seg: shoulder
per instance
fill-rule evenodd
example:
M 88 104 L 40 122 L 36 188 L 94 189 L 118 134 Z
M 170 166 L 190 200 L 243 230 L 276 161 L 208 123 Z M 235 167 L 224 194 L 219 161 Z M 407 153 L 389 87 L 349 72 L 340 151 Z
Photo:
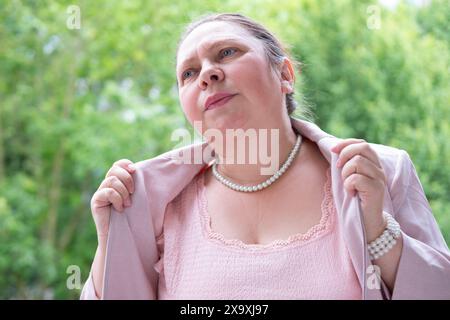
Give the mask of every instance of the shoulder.
M 205 143 L 198 143 L 196 144 L 190 144 L 186 146 L 178 147 L 155 156 L 135 163 L 136 167 L 145 170 L 171 170 L 177 168 L 185 168 L 185 165 L 204 165 L 203 156 L 203 151 L 205 148 Z
M 373 143 L 369 143 L 370 147 L 375 151 L 379 158 L 381 163 L 387 174 L 400 174 L 405 168 L 409 166 L 411 160 L 408 152 L 402 149 L 390 146 L 379 144 Z
M 377 155 L 381 165 L 383 168 L 387 177 L 390 182 L 394 182 L 394 180 L 398 180 L 400 177 L 407 180 L 412 164 L 411 159 L 407 151 L 399 148 L 383 144 L 374 143 L 369 141 L 367 142 L 370 147 Z M 332 135 L 325 137 L 327 148 L 331 148 L 335 145 L 345 140 L 346 139 L 336 136 Z
M 398 161 L 402 160 L 402 157 L 405 152 L 404 150 L 394 147 L 386 145 L 381 144 L 371 143 L 369 142 L 370 147 L 375 151 L 379 158 L 382 165 L 387 167 L 389 168 L 393 166 L 394 168 L 398 163 Z
M 411 177 L 415 171 L 414 166 L 407 151 L 403 149 L 383 144 L 374 143 L 367 141 L 368 144 L 372 150 L 376 153 L 387 179 L 387 188 L 395 193 L 400 193 L 402 188 L 409 185 Z M 332 136 L 331 141 L 326 144 L 331 147 L 345 139 L 340 137 Z
M 135 163 L 136 169 L 134 174 L 136 185 L 138 182 L 144 185 L 147 192 L 156 192 L 160 193 L 169 190 L 169 194 L 180 190 L 192 180 L 199 171 L 203 168 L 205 164 L 202 151 L 204 148 L 204 144 L 193 144 L 181 147 L 165 152 L 154 157 L 140 161 Z
M 412 181 L 417 175 L 415 168 L 410 156 L 406 150 L 380 144 L 368 143 L 377 154 L 386 176 L 387 180 L 387 187 L 392 198 L 397 198 L 397 201 L 401 202 L 406 197 L 408 188 Z

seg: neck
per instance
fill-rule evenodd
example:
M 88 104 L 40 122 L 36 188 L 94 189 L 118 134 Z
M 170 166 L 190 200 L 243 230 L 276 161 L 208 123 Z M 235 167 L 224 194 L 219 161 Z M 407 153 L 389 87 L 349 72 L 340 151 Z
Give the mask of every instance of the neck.
M 287 159 L 295 144 L 297 139 L 297 134 L 290 126 L 282 129 L 278 128 L 267 129 L 265 132 L 262 130 L 256 130 L 253 139 L 240 139 L 238 135 L 237 140 L 245 141 L 245 143 L 238 144 L 234 138 L 234 145 L 229 146 L 227 151 L 227 143 L 231 143 L 229 137 L 225 136 L 223 141 L 219 141 L 220 149 L 216 143 L 215 150 L 218 157 L 218 162 L 217 169 L 221 174 L 235 182 L 241 184 L 257 184 L 263 182 L 277 171 Z

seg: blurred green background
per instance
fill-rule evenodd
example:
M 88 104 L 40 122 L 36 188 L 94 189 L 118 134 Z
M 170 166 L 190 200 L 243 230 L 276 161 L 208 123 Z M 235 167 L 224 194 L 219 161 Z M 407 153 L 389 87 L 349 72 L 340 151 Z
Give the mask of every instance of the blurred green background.
M 90 199 L 114 161 L 125 158 L 137 161 L 150 158 L 173 148 L 177 144 L 170 139 L 172 130 L 185 127 L 191 131 L 179 104 L 175 79 L 175 48 L 183 27 L 190 21 L 208 12 L 240 12 L 264 24 L 289 46 L 294 56 L 304 64 L 297 78 L 297 99 L 309 107 L 315 116 L 312 120 L 326 131 L 343 138 L 356 137 L 406 150 L 412 158 L 435 216 L 448 244 L 450 240 L 450 171 L 448 167 L 450 156 L 450 56 L 450 8 L 448 0 L 424 1 L 372 1 L 262 0 L 82 1 L 0 1 L 0 299 L 78 299 L 81 290 L 67 287 L 70 266 L 79 266 L 82 283 L 87 278 L 96 247 L 96 234 L 90 211 Z M 80 29 L 66 26 L 73 16 L 70 5 L 79 6 L 81 15 Z

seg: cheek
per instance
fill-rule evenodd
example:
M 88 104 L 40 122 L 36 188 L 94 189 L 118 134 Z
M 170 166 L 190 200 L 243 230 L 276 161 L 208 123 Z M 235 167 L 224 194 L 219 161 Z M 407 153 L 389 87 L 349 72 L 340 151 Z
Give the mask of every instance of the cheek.
M 258 101 L 267 101 L 267 95 L 272 96 L 273 92 L 273 79 L 269 78 L 269 77 L 265 60 L 259 57 L 250 57 L 249 59 L 240 63 L 236 71 L 238 75 L 237 79 L 240 88 L 245 88 L 245 90 L 249 96 L 250 99 Z
M 192 91 L 195 91 L 187 87 L 187 89 L 183 90 L 183 92 L 180 92 L 179 98 L 182 108 L 183 111 L 187 119 L 192 123 L 197 120 L 201 120 L 202 114 L 197 103 L 197 101 L 198 93 Z

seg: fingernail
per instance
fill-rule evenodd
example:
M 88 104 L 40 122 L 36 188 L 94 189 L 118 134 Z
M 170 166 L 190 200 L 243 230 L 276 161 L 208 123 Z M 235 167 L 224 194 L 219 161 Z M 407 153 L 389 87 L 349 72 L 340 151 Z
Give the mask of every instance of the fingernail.
M 136 169 L 134 165 L 133 164 L 129 164 L 128 167 L 130 170 L 134 171 Z

